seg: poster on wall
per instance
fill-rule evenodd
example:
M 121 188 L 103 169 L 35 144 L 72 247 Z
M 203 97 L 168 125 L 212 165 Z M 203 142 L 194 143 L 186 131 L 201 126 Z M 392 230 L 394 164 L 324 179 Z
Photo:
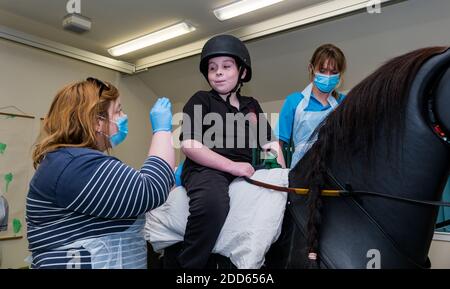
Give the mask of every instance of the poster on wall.
M 26 197 L 28 190 L 29 182 L 33 172 L 31 157 L 33 141 L 34 117 L 0 113 L 0 240 L 19 238 L 23 237 L 26 233 L 25 212 Z

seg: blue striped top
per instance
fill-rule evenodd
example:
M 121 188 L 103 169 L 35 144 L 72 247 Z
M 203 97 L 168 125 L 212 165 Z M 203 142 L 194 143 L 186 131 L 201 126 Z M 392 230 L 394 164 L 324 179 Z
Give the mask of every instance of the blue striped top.
M 82 247 L 68 250 L 60 248 L 76 241 L 106 236 L 126 231 L 134 226 L 143 226 L 143 222 L 138 222 L 140 217 L 146 212 L 163 204 L 167 198 L 168 194 L 174 183 L 174 175 L 169 165 L 161 158 L 154 156 L 148 157 L 139 171 L 127 166 L 119 160 L 96 150 L 85 148 L 62 148 L 47 154 L 39 166 L 30 183 L 26 206 L 26 215 L 28 230 L 29 249 L 32 254 L 32 268 L 87 268 L 91 268 L 89 251 Z M 79 264 L 73 264 L 72 257 L 75 253 L 79 258 Z M 121 252 L 131 256 L 134 252 Z M 133 256 L 144 260 L 144 256 Z

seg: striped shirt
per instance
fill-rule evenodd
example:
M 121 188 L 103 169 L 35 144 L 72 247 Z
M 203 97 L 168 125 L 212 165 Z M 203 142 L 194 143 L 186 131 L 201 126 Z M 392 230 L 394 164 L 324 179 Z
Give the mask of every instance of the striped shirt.
M 143 226 L 143 222 L 139 222 L 139 217 L 146 212 L 163 204 L 167 198 L 169 192 L 174 183 L 174 175 L 169 165 L 159 157 L 152 156 L 147 158 L 139 172 L 113 157 L 96 150 L 84 148 L 63 148 L 47 154 L 36 171 L 31 181 L 27 198 L 26 213 L 28 232 L 29 249 L 32 253 L 32 268 L 87 268 L 91 268 L 91 260 L 89 251 L 82 247 L 67 249 L 60 248 L 78 241 L 102 237 L 124 232 L 135 226 Z M 135 259 L 145 257 L 132 252 L 121 252 L 131 256 Z M 71 263 L 75 254 L 78 258 L 80 263 L 76 264 Z

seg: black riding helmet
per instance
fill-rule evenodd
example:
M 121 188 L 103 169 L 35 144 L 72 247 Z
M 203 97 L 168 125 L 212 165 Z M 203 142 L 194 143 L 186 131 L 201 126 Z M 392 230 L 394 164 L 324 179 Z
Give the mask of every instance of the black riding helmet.
M 240 81 L 247 82 L 251 80 L 252 75 L 250 55 L 246 47 L 243 42 L 239 39 L 231 35 L 218 35 L 208 40 L 202 49 L 200 65 L 199 67 L 201 72 L 208 81 L 208 60 L 213 57 L 222 56 L 229 56 L 234 58 L 237 62 L 237 66 L 242 66 L 247 70 L 245 78 Z

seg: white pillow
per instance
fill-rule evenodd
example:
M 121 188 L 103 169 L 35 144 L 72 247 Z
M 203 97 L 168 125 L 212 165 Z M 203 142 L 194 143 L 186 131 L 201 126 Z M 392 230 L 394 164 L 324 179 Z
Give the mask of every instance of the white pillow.
M 274 243 L 280 235 L 287 197 L 287 193 L 267 189 L 249 184 L 241 178 L 237 178 L 230 185 L 230 210 L 214 248 L 213 252 L 227 257 L 240 269 L 259 269 L 263 264 L 265 255 L 272 243 Z M 186 225 L 189 212 L 189 200 L 183 187 L 178 187 L 171 191 L 167 200 L 163 205 L 147 213 L 147 219 L 144 231 L 145 237 L 152 245 L 155 251 L 159 251 L 173 244 L 183 240 Z M 251 178 L 275 185 L 288 187 L 288 169 L 257 170 Z

